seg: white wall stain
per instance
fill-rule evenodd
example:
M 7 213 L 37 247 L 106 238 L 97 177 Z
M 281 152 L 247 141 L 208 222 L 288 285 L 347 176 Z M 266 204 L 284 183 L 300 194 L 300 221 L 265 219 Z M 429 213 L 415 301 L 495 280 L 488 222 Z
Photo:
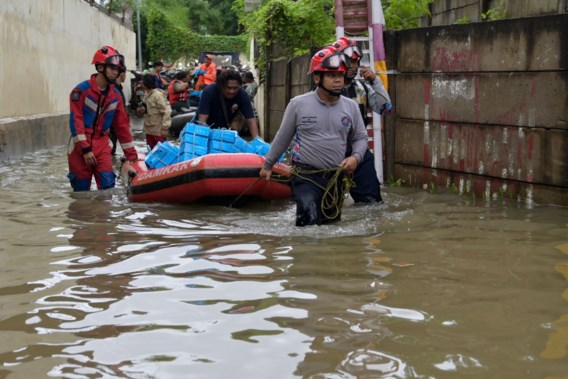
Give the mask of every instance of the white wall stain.
M 478 174 L 481 175 L 483 174 L 485 170 L 484 163 L 484 162 L 480 160 L 478 163 Z
M 534 178 L 534 173 L 532 168 L 527 168 L 527 174 L 526 178 L 527 182 L 533 182 Z
M 521 126 L 525 125 L 524 122 L 525 122 L 524 117 L 524 113 L 522 112 L 520 113 L 519 113 L 517 121 L 517 126 Z
M 424 127 L 423 136 L 424 140 L 423 141 L 425 145 L 428 145 L 430 140 L 430 134 L 429 113 L 429 104 L 425 104 L 424 113 Z
M 448 128 L 447 124 L 441 124 L 440 129 L 440 134 L 439 138 L 440 142 L 440 149 L 439 147 L 440 158 L 443 159 L 447 158 L 448 154 L 448 150 L 447 129 Z
M 536 123 L 536 109 L 532 107 L 531 107 L 528 112 L 528 127 L 532 128 L 535 127 Z
M 507 156 L 508 167 L 509 173 L 510 176 L 513 177 L 515 176 L 515 165 L 513 159 L 513 153 L 511 152 L 509 152 Z
M 484 199 L 489 200 L 491 197 L 491 183 L 488 179 L 485 183 L 484 198 Z
M 459 145 L 459 139 L 452 139 L 451 142 L 451 154 L 454 165 L 457 165 L 459 162 L 459 156 L 460 152 Z
M 432 80 L 431 93 L 433 97 L 440 98 L 445 98 L 451 101 L 455 101 L 460 98 L 470 101 L 475 98 L 475 86 L 473 80 L 464 78 L 457 79 L 453 78 L 448 78 L 441 76 L 434 76 Z
M 434 134 L 430 145 L 431 157 L 431 167 L 435 167 L 434 168 L 438 167 L 439 155 L 439 144 L 437 136 Z
M 534 207 L 534 192 L 533 185 L 531 184 L 527 186 L 526 191 L 526 196 L 525 201 L 528 208 L 531 209 Z

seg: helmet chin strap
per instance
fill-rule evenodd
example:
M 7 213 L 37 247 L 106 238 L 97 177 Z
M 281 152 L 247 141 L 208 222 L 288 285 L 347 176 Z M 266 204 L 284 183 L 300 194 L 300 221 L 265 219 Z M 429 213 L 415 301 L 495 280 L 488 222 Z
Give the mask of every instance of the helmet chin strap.
M 324 87 L 323 88 L 322 81 L 321 79 L 319 83 L 318 82 L 318 87 L 322 89 L 327 92 L 330 96 L 339 97 L 341 96 L 341 90 L 337 91 L 330 90 Z
M 117 79 L 111 79 L 107 76 L 106 71 L 107 66 L 106 64 L 102 64 L 103 68 L 102 73 L 106 80 L 109 84 L 115 84 L 116 80 Z

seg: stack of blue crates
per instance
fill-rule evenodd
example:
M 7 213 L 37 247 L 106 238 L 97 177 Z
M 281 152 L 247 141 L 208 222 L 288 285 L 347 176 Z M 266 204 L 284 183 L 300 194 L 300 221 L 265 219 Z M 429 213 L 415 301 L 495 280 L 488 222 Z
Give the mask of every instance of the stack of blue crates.
M 176 163 L 179 153 L 179 148 L 166 141 L 164 142 L 159 142 L 151 151 L 146 158 L 145 162 L 150 169 L 160 168 L 172 164 Z
M 238 133 L 234 130 L 222 129 L 212 129 L 209 137 L 210 137 L 208 146 L 209 148 L 209 153 L 232 153 L 239 152 L 234 145 L 235 141 L 238 137 Z
M 241 137 L 237 136 L 235 140 L 234 145 L 236 152 L 249 153 L 254 153 L 254 149 L 252 145 Z
M 266 155 L 269 151 L 271 145 L 268 143 L 264 141 L 259 137 L 258 136 L 248 143 L 250 147 L 250 152 L 262 156 Z M 285 152 L 278 160 L 278 162 L 280 162 L 284 161 L 285 157 Z
M 264 141 L 260 138 L 256 137 L 249 143 L 252 148 L 252 152 L 258 155 L 263 156 L 267 154 L 269 152 L 270 148 L 270 144 Z
M 178 158 L 174 163 L 185 161 L 208 154 L 215 153 L 251 153 L 263 156 L 267 154 L 270 149 L 270 144 L 257 137 L 249 142 L 238 136 L 238 132 L 233 130 L 225 129 L 211 129 L 206 126 L 188 122 L 180 134 L 180 145 Z M 278 160 L 283 161 L 284 155 Z
M 211 131 L 210 127 L 198 125 L 193 123 L 187 123 L 186 125 L 180 134 L 180 151 L 178 159 L 178 163 L 184 161 L 208 154 L 208 144 Z

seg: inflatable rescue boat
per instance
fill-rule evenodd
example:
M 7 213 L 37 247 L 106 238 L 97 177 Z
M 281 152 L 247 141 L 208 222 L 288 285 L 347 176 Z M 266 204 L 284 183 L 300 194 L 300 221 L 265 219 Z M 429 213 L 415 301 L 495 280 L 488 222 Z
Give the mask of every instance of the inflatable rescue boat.
M 130 200 L 136 202 L 183 203 L 190 203 L 199 201 L 228 202 L 237 200 L 241 198 L 255 198 L 265 200 L 282 200 L 291 198 L 291 190 L 287 179 L 290 175 L 290 166 L 279 162 L 272 169 L 272 177 L 279 180 L 266 181 L 258 176 L 265 159 L 257 154 L 249 153 L 221 153 L 219 154 L 210 154 L 155 169 L 149 169 L 145 162 L 144 155 L 139 153 L 139 159 L 131 164 L 126 162 L 121 169 L 123 177 L 127 182 L 127 193 Z

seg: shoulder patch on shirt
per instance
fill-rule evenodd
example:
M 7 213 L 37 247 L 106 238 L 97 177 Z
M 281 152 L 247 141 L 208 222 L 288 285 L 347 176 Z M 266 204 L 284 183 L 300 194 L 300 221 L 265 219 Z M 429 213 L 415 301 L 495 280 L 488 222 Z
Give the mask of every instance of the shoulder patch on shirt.
M 75 90 L 74 90 L 71 95 L 71 100 L 74 101 L 78 101 L 81 97 L 81 91 Z

